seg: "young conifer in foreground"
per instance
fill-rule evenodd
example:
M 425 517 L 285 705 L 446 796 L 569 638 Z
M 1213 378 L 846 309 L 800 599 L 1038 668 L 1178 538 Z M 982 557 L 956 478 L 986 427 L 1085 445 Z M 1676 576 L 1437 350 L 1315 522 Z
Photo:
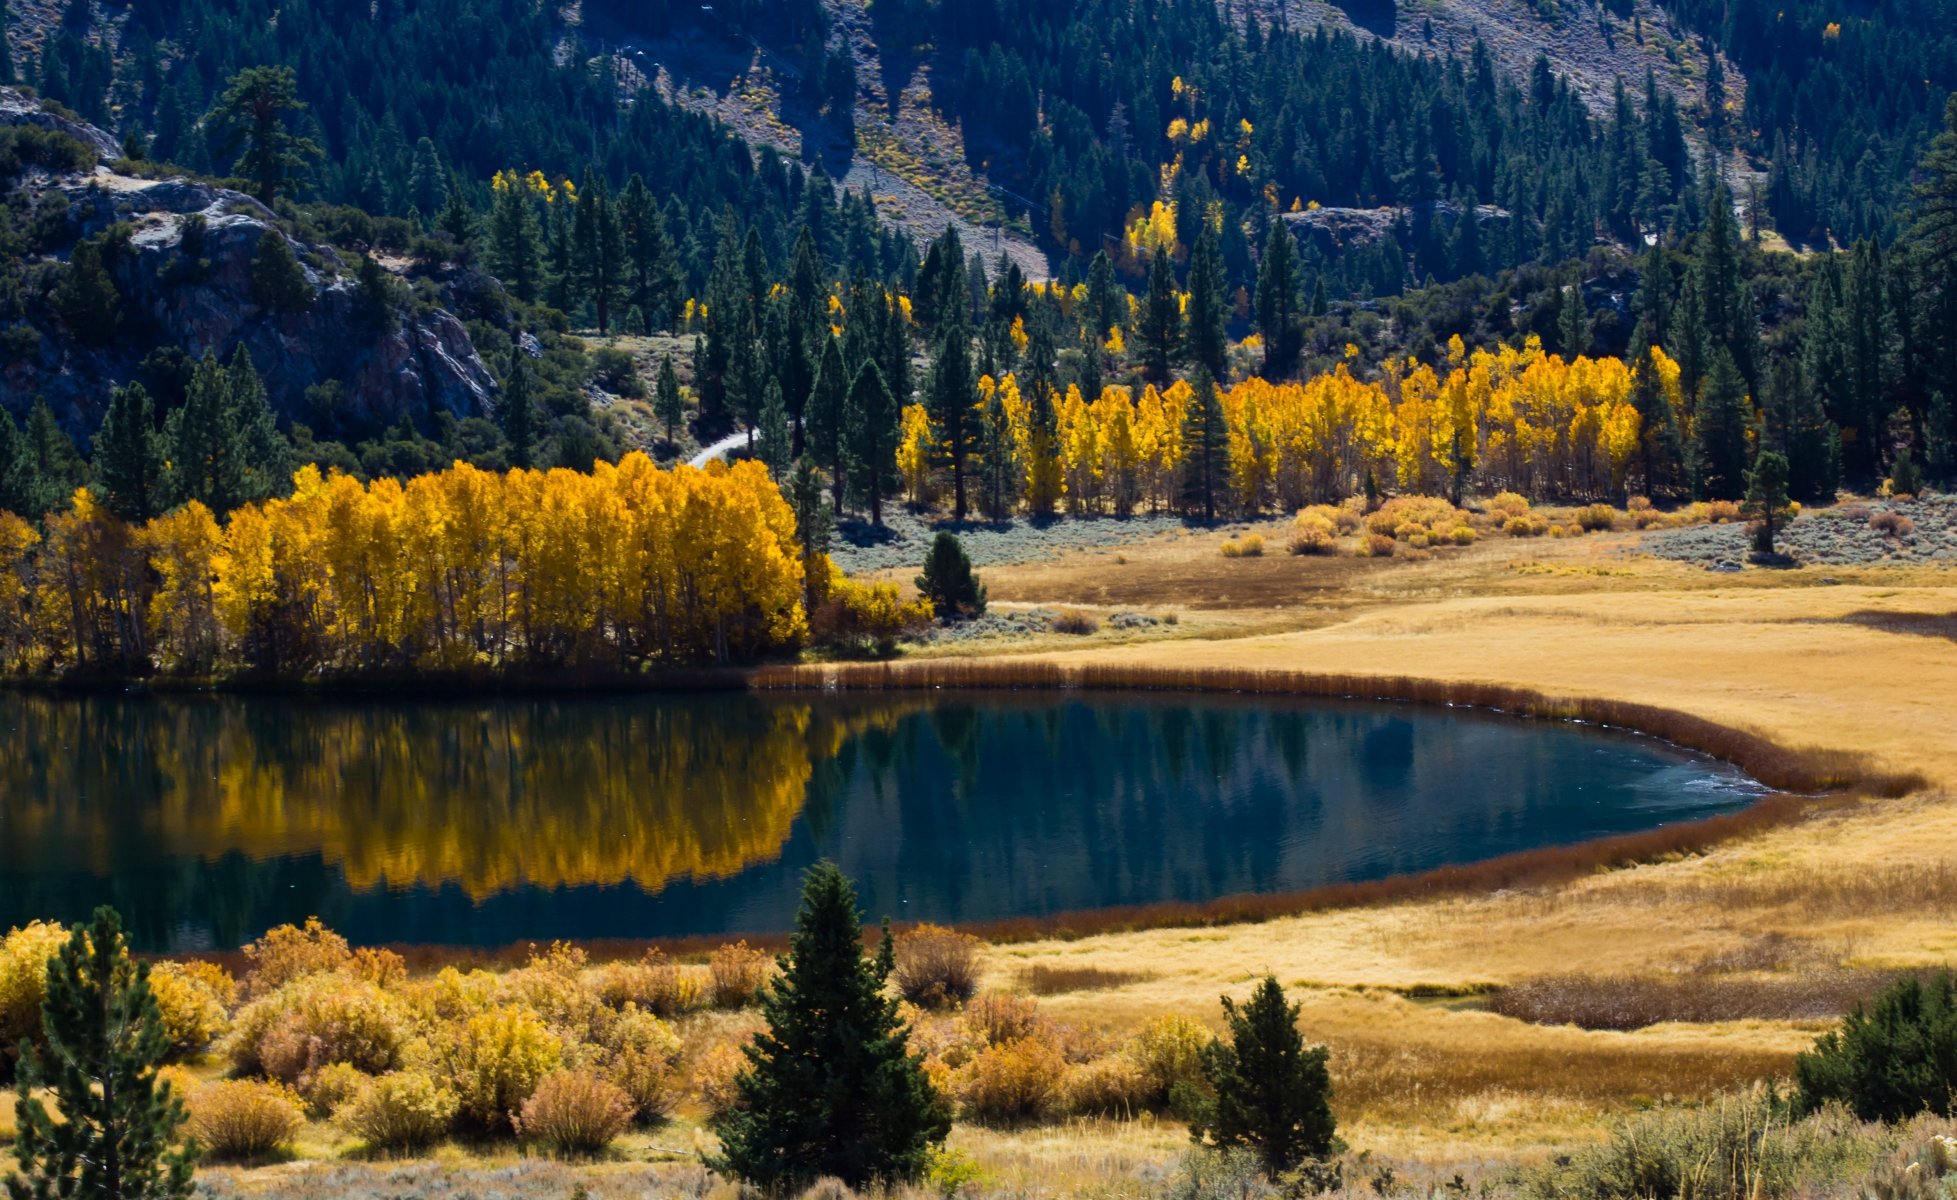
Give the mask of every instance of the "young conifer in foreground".
M 1336 1144 L 1326 1046 L 1306 1047 L 1298 1027 L 1299 1006 L 1287 1003 L 1276 978 L 1266 977 L 1242 1008 L 1225 996 L 1222 1003 L 1231 1038 L 1212 1042 L 1204 1053 L 1204 1070 L 1215 1098 L 1190 1126 L 1197 1142 L 1222 1148 L 1243 1147 L 1256 1152 L 1270 1176 L 1293 1170 L 1306 1160 L 1323 1158 L 1334 1152 Z
M 45 1200 L 55 1196 L 111 1200 L 156 1200 L 191 1196 L 195 1145 L 174 1151 L 169 1147 L 187 1114 L 167 1082 L 158 1081 L 157 1070 L 169 1043 L 148 980 L 148 967 L 131 959 L 115 911 L 103 906 L 88 926 L 76 924 L 67 943 L 50 962 L 43 1011 L 46 1047 L 23 1054 L 18 1077 L 18 1133 L 14 1148 L 20 1172 L 6 1181 L 10 1200 Z M 58 1121 L 40 1093 L 50 1092 Z
M 915 1179 L 925 1168 L 930 1151 L 943 1143 L 952 1122 L 949 1106 L 926 1078 L 920 1060 L 910 1053 L 906 1028 L 897 1016 L 897 1001 L 883 993 L 893 965 L 892 944 L 886 928 L 882 950 L 873 961 L 863 955 L 860 912 L 851 883 L 833 863 L 823 862 L 807 873 L 794 935 L 779 978 L 762 996 L 762 1011 L 769 1028 L 744 1049 L 750 1064 L 736 1079 L 739 1104 L 710 1123 L 724 1148 L 709 1166 L 773 1193 L 832 1176 L 853 1187 Z

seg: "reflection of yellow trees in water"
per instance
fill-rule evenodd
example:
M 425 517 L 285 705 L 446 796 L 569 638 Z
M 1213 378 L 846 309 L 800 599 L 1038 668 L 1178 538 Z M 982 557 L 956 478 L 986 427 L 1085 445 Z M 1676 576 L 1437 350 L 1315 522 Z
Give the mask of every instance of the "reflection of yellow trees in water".
M 0 862 L 26 853 L 69 855 L 101 875 L 118 870 L 116 846 L 141 841 L 146 851 L 214 858 L 235 851 L 253 859 L 315 853 L 339 868 L 353 887 L 453 883 L 477 898 L 522 886 L 637 884 L 654 890 L 675 879 L 723 877 L 778 855 L 803 805 L 815 764 L 870 727 L 890 729 L 916 702 L 849 709 L 737 699 L 490 703 L 479 708 L 445 703 L 362 708 L 257 702 L 106 702 L 17 697 L 19 735 L 0 749 L 0 827 L 11 829 Z

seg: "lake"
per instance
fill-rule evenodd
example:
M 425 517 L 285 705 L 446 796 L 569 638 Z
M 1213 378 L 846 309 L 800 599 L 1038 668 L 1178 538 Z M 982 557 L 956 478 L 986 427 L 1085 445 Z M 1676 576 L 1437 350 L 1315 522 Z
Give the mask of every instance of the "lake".
M 274 924 L 317 915 L 356 942 L 499 946 L 526 939 L 635 938 L 782 930 L 792 919 L 803 868 L 830 857 L 856 878 L 870 919 L 972 921 L 1369 880 L 1735 811 L 1761 792 L 1736 769 L 1649 739 L 1569 725 L 1440 708 L 1272 698 L 1049 692 L 717 695 L 373 701 L 220 696 L 71 698 L 0 692 L 0 930 L 39 917 L 74 921 L 100 902 L 116 904 L 146 950 L 232 948 Z

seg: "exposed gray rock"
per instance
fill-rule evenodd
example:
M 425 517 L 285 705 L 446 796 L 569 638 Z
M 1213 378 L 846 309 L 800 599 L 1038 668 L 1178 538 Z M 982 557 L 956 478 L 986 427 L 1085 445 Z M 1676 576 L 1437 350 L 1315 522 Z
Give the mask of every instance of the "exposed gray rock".
M 438 412 L 461 418 L 490 415 L 495 385 L 461 321 L 446 309 L 404 305 L 381 328 L 364 317 L 350 255 L 289 237 L 272 211 L 250 195 L 182 178 L 151 181 L 98 170 L 38 184 L 43 203 L 58 192 L 69 204 L 65 233 L 48 257 L 66 261 L 79 241 L 121 223 L 132 230 L 125 250 L 114 255 L 109 268 L 123 300 L 119 335 L 106 345 L 90 345 L 65 324 L 45 295 L 30 302 L 29 321 L 41 336 L 37 354 L 0 365 L 0 404 L 19 416 L 43 395 L 70 432 L 87 437 L 98 426 L 110 389 L 136 377 L 143 358 L 158 347 L 177 347 L 194 358 L 209 350 L 227 360 L 239 345 L 246 346 L 265 381 L 274 410 L 294 420 L 317 425 L 322 417 L 307 400 L 308 389 L 333 380 L 343 385 L 342 401 L 333 418 L 344 427 L 372 429 L 394 424 L 404 414 L 422 422 Z M 252 298 L 251 265 L 266 236 L 285 237 L 316 295 L 309 309 L 281 314 L 262 309 Z M 6 107 L 9 93 L 0 88 L 0 122 L 49 115 Z M 66 133 L 92 128 L 57 117 Z
M 43 110 L 40 101 L 12 88 L 0 87 L 0 125 L 32 125 L 66 134 L 91 147 L 105 163 L 121 155 L 120 145 L 110 134 L 83 121 Z

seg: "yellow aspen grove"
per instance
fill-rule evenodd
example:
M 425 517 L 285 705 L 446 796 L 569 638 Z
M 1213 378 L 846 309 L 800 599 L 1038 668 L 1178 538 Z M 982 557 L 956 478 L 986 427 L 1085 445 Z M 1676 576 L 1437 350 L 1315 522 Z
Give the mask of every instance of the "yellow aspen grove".
M 1070 385 L 1058 409 L 1058 444 L 1062 484 L 1069 512 L 1075 515 L 1101 512 L 1103 471 L 1101 436 L 1095 412 L 1090 409 L 1077 385 Z
M 237 669 L 286 678 L 438 670 L 569 666 L 630 671 L 657 664 L 742 660 L 799 642 L 808 632 L 802 604 L 803 564 L 792 511 L 760 463 L 660 470 L 640 453 L 585 474 L 564 470 L 487 472 L 465 465 L 402 482 L 387 477 L 368 484 L 309 466 L 295 473 L 292 496 L 237 508 L 223 526 L 196 502 L 134 529 L 113 518 L 84 488 L 69 511 L 49 517 L 44 543 L 18 518 L 0 513 L 0 647 L 11 669 L 151 671 L 185 674 Z

